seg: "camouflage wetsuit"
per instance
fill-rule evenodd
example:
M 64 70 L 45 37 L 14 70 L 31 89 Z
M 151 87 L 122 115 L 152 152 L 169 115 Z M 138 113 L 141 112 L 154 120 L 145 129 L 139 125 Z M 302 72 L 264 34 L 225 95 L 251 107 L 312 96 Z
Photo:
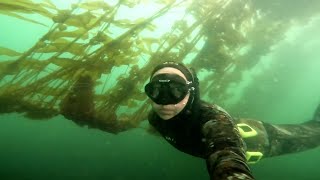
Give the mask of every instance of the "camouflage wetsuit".
M 172 119 L 168 120 L 162 120 L 153 111 L 149 115 L 149 123 L 172 145 L 179 150 L 194 156 L 206 159 L 207 167 L 211 179 L 219 180 L 224 179 L 244 179 L 249 180 L 253 179 L 251 172 L 247 164 L 245 154 L 244 143 L 234 122 L 230 116 L 227 113 L 217 106 L 213 105 L 212 106 L 202 103 L 197 120 L 193 121 L 190 118 L 190 114 L 187 112 L 180 114 Z
M 297 125 L 273 125 L 259 121 L 250 119 L 237 119 L 233 120 L 228 114 L 216 105 L 209 105 L 202 102 L 201 106 L 198 121 L 191 122 L 188 114 L 183 114 L 166 121 L 162 120 L 152 111 L 149 116 L 149 122 L 168 142 L 179 150 L 194 156 L 206 159 L 208 171 L 211 179 L 253 179 L 250 170 L 247 165 L 246 161 L 245 152 L 260 152 L 265 157 L 275 156 L 284 154 L 297 152 L 313 148 L 320 145 L 320 105 L 318 108 L 312 121 Z M 235 124 L 244 123 L 248 125 L 258 133 L 251 137 L 241 138 L 239 131 Z
M 249 119 L 235 119 L 236 123 L 244 123 L 250 125 L 256 132 L 257 130 L 257 135 L 252 137 L 244 138 L 245 142 L 247 146 L 247 151 L 252 151 L 261 152 L 263 155 L 263 157 L 271 157 L 286 154 L 300 152 L 306 150 L 314 148 L 320 145 L 320 105 L 317 110 L 313 119 L 304 123 L 300 124 L 284 124 L 274 125 L 260 121 Z

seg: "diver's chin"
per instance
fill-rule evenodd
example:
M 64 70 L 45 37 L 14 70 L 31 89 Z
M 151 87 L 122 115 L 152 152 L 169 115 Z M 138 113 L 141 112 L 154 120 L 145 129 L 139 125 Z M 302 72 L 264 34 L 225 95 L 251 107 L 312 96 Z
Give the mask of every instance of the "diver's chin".
M 172 114 L 162 114 L 160 113 L 158 114 L 160 118 L 164 120 L 168 120 L 174 117 L 174 115 Z

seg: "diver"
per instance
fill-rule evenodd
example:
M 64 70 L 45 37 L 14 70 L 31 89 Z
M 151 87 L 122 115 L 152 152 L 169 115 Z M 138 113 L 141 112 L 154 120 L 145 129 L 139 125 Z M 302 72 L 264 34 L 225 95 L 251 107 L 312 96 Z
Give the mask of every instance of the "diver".
M 163 136 L 169 143 L 182 152 L 205 159 L 210 179 L 243 179 L 250 180 L 254 178 L 248 164 L 257 162 L 263 157 L 268 157 L 297 152 L 316 147 L 320 144 L 320 105 L 318 108 L 312 120 L 302 124 L 294 125 L 273 125 L 260 121 L 242 118 L 236 119 L 232 118 L 226 111 L 217 105 L 208 103 L 200 99 L 199 84 L 196 73 L 181 63 L 171 62 L 165 62 L 155 67 L 151 74 L 150 81 L 145 87 L 145 92 L 152 102 L 152 109 L 148 116 L 148 120 L 151 127 Z

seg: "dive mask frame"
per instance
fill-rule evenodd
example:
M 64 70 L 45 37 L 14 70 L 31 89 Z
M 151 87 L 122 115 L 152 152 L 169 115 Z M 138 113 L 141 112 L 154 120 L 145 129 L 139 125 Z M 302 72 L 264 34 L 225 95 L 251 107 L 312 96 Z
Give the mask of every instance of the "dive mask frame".
M 191 81 L 187 81 L 183 78 L 177 74 L 163 73 L 164 74 L 159 74 L 153 77 L 149 83 L 145 85 L 145 92 L 150 99 L 157 104 L 165 105 L 172 104 L 176 104 L 183 100 L 190 91 L 194 90 L 194 88 Z

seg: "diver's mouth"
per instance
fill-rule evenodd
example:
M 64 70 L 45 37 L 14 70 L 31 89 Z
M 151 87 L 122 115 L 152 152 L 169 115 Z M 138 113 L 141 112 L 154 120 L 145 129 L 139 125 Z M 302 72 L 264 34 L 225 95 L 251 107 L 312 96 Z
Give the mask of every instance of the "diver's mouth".
M 172 113 L 172 110 L 165 110 L 163 109 L 158 111 L 162 114 L 166 114 L 167 115 Z
M 158 110 L 158 113 L 162 115 L 171 115 L 175 112 L 171 109 L 167 108 L 162 108 Z

